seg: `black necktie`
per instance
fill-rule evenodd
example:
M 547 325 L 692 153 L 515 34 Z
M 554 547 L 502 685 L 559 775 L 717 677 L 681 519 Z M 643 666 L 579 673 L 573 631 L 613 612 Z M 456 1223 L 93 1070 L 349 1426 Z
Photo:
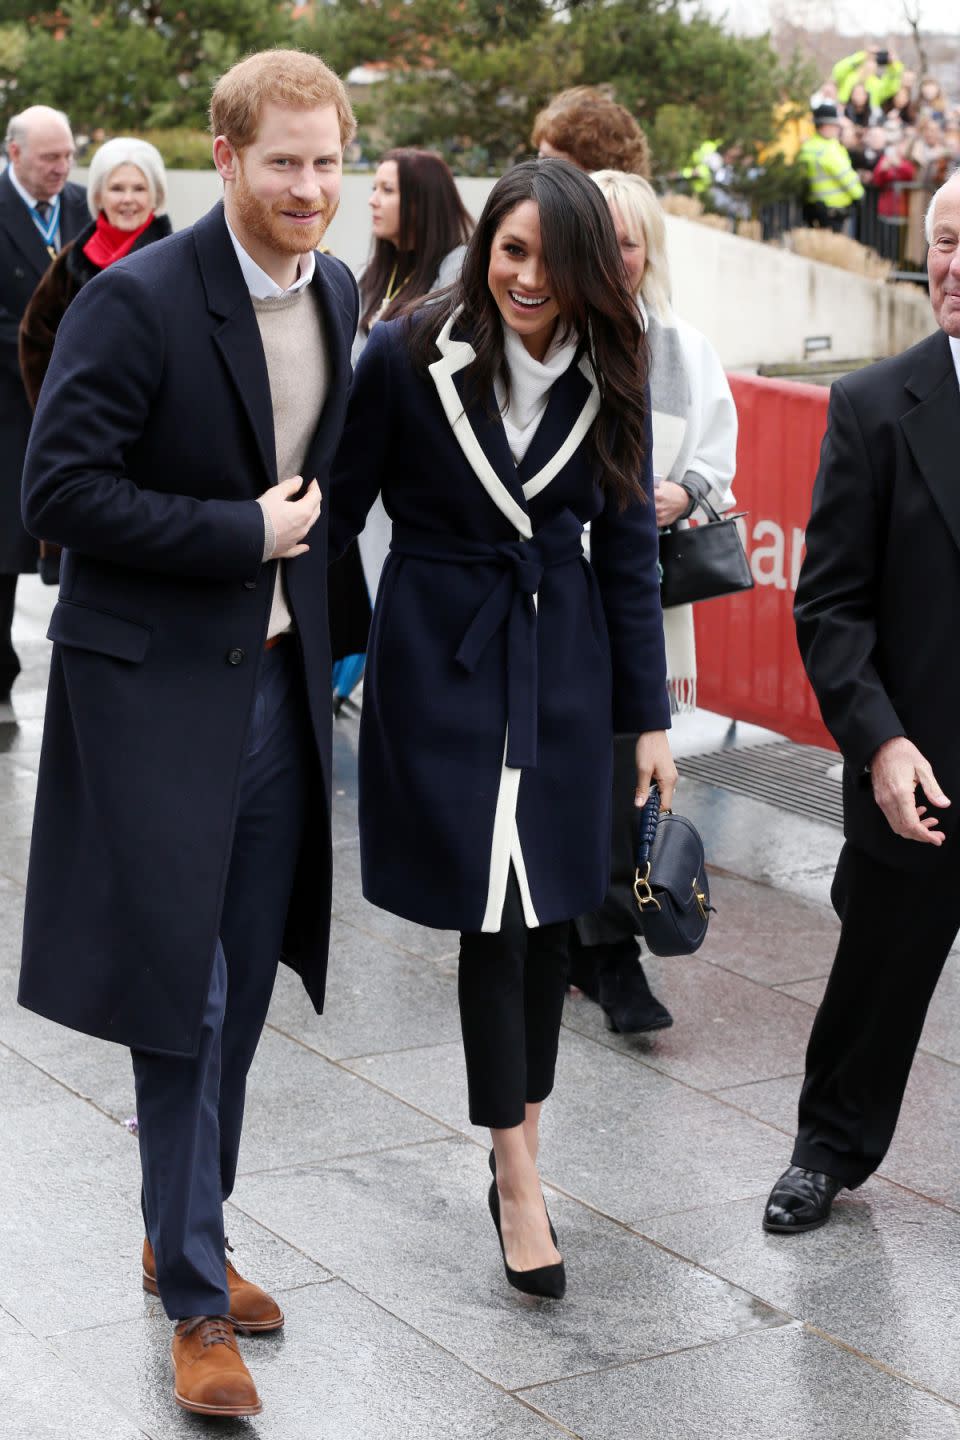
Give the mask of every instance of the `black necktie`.
M 52 212 L 53 207 L 50 201 L 44 200 L 40 200 L 35 203 L 34 208 L 42 224 L 46 225 Z

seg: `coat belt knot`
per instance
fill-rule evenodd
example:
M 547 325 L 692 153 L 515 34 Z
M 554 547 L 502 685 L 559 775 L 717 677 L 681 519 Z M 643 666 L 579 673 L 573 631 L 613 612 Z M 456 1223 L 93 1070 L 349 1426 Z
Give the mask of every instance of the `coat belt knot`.
M 467 672 L 472 673 L 493 636 L 506 625 L 507 675 L 507 728 L 506 765 L 511 768 L 537 767 L 539 710 L 536 596 L 546 569 L 583 559 L 582 524 L 571 511 L 565 509 L 529 539 L 487 544 L 451 535 L 395 526 L 390 549 L 399 555 L 451 564 L 496 566 L 502 572 L 465 632 L 454 658 Z

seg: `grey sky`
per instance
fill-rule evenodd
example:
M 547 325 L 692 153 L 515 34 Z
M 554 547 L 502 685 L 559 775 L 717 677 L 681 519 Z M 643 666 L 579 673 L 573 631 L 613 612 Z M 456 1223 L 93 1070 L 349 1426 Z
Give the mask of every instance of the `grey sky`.
M 865 21 L 877 35 L 893 29 L 907 31 L 902 0 L 703 0 L 705 10 L 718 18 L 727 15 L 731 28 L 741 32 L 754 33 L 768 29 L 771 22 L 771 10 L 788 15 L 793 23 L 805 25 L 812 29 L 832 25 L 856 38 L 863 37 Z M 919 3 L 922 27 L 927 31 L 960 33 L 958 18 L 958 0 L 910 0 L 911 7 Z

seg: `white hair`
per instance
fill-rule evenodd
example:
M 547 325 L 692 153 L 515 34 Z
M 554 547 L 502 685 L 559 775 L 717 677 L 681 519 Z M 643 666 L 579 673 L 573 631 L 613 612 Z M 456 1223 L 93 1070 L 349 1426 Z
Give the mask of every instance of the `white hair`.
M 139 169 L 146 179 L 151 195 L 151 204 L 155 213 L 163 213 L 166 205 L 167 193 L 166 171 L 159 151 L 149 142 L 133 137 L 117 137 L 107 141 L 98 148 L 90 164 L 87 185 L 87 198 L 91 213 L 96 218 L 102 207 L 102 194 L 111 174 L 121 166 L 129 164 Z
M 55 119 L 62 122 L 72 134 L 69 118 L 64 112 L 45 106 L 32 106 L 9 119 L 5 136 L 5 146 L 9 147 L 12 142 L 22 145 L 28 140 L 31 122 L 40 119 Z
M 932 246 L 934 231 L 935 212 L 938 200 L 944 191 L 952 185 L 956 184 L 960 185 L 960 171 L 957 171 L 944 182 L 935 192 L 926 211 L 924 223 L 924 231 L 927 244 Z
M 665 218 L 659 199 L 649 182 L 639 175 L 611 170 L 600 170 L 590 175 L 610 204 L 615 204 L 623 222 L 634 240 L 638 233 L 642 236 L 646 251 L 646 262 L 639 293 L 646 305 L 663 321 L 669 323 L 671 316 L 671 287 L 667 251 Z

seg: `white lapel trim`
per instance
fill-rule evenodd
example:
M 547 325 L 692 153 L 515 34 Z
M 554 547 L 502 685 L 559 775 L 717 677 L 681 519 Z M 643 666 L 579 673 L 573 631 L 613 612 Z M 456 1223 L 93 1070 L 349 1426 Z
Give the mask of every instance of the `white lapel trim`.
M 469 342 L 451 340 L 451 332 L 460 310 L 452 314 L 435 340 L 442 357 L 428 366 L 449 424 L 465 457 L 491 499 L 523 538 L 530 539 L 533 532 L 529 515 L 511 494 L 490 462 L 475 435 L 452 377 L 476 359 L 476 353 Z
M 578 367 L 591 386 L 591 390 L 573 427 L 562 445 L 542 468 L 522 486 L 524 497 L 528 502 L 542 492 L 569 461 L 587 434 L 600 408 L 600 397 L 598 384 L 588 356 L 584 354 L 578 363 Z

